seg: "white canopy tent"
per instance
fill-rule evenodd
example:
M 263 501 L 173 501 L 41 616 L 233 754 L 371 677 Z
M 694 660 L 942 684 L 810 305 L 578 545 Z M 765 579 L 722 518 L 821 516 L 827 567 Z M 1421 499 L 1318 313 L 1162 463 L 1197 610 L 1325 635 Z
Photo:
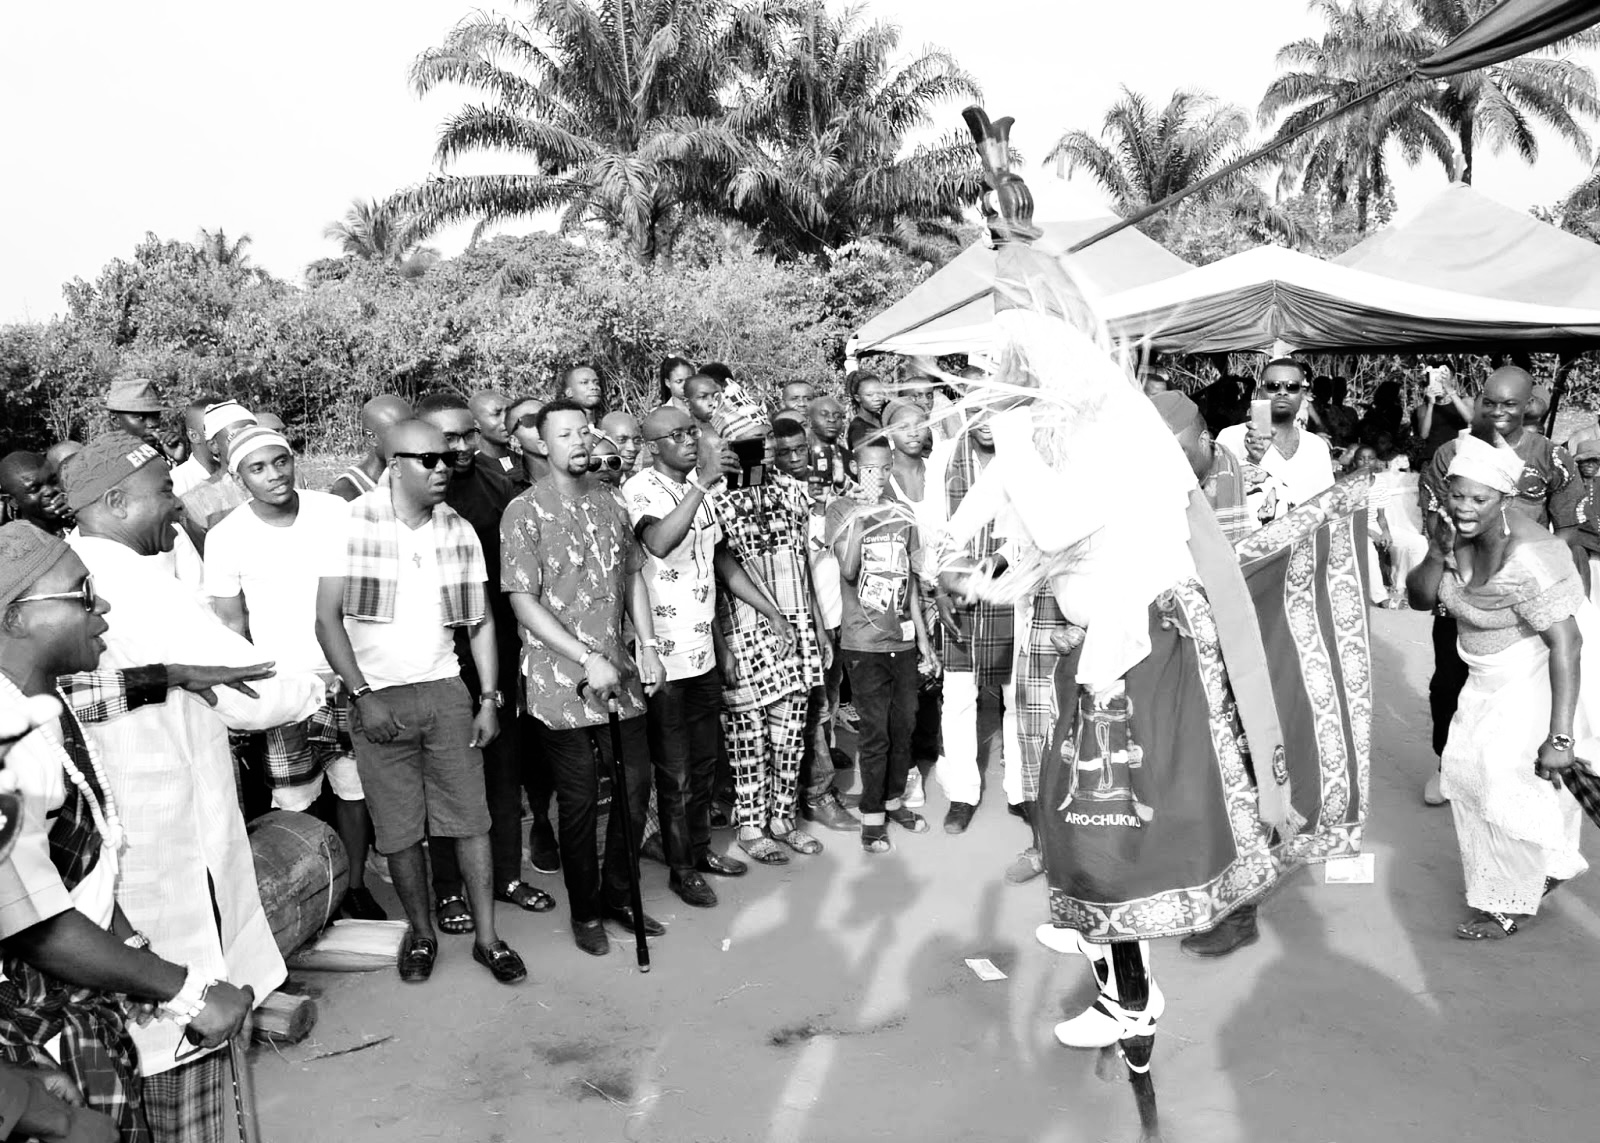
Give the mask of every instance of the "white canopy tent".
M 1338 265 L 1280 247 L 1259 247 L 1167 279 L 1123 291 L 1104 299 L 1098 308 L 1115 337 L 1174 354 L 1270 349 L 1277 342 L 1302 350 L 1404 351 L 1517 342 L 1537 349 L 1600 340 L 1600 309 L 1555 306 L 1487 297 L 1417 284 Z

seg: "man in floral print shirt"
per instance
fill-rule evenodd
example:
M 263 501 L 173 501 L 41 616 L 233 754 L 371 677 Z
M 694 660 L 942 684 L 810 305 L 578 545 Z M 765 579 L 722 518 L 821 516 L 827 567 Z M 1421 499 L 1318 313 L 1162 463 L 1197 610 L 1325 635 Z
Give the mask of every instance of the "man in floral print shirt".
M 645 577 L 652 603 L 652 614 L 666 681 L 649 703 L 649 729 L 655 764 L 657 803 L 672 889 L 690 906 L 711 907 L 718 901 L 702 874 L 743 875 L 746 864 L 711 851 L 710 813 L 719 743 L 722 681 L 717 666 L 713 630 L 719 572 L 733 593 L 771 611 L 742 568 L 722 547 L 722 530 L 706 496 L 722 483 L 719 454 L 707 448 L 702 455 L 697 425 L 687 413 L 665 405 L 646 418 L 643 433 L 652 466 L 628 480 L 622 491 L 637 535 L 645 551 Z
M 615 701 L 620 716 L 628 797 L 637 845 L 644 826 L 651 756 L 645 730 L 646 692 L 654 693 L 662 679 L 648 594 L 643 577 L 643 553 L 613 492 L 588 474 L 592 438 L 586 412 L 573 401 L 562 399 L 547 403 L 537 414 L 535 447 L 547 457 L 550 471 L 510 503 L 502 520 L 501 580 L 523 633 L 523 667 L 529 712 L 546 727 L 541 740 L 555 780 L 563 877 L 570 900 L 575 944 L 593 956 L 610 951 L 602 919 L 611 919 L 630 932 L 639 924 L 652 936 L 665 929 L 649 916 L 636 917 L 628 903 L 629 872 L 620 814 L 609 815 L 603 873 L 595 852 L 599 777 L 595 754 L 610 768 L 607 702 Z M 624 607 L 638 637 L 638 657 L 631 656 L 623 641 Z

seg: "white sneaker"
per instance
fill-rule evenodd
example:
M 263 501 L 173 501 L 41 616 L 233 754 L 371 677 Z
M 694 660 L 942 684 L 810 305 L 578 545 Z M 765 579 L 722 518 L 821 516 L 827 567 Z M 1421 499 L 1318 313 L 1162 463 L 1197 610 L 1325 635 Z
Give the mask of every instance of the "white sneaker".
M 1447 804 L 1449 800 L 1441 791 L 1441 774 L 1436 770 L 1424 786 L 1423 799 L 1428 806 L 1437 806 Z
M 906 807 L 914 809 L 924 807 L 926 803 L 923 773 L 914 765 L 908 773 L 903 802 Z
M 1124 1009 L 1117 1002 L 1102 994 L 1092 1006 L 1076 1017 L 1057 1024 L 1053 1030 L 1057 1040 L 1066 1047 L 1084 1049 L 1108 1047 L 1127 1037 L 1153 1034 L 1156 1023 L 1164 1012 L 1164 995 L 1152 978 L 1148 1003 L 1144 1011 L 1132 1012 Z

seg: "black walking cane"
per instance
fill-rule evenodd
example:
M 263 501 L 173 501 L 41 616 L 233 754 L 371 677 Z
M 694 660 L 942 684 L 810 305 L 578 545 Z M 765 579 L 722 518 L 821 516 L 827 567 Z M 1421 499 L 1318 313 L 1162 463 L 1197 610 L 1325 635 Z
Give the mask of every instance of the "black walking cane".
M 612 697 L 607 702 L 609 728 L 612 751 L 612 775 L 613 781 L 612 812 L 619 815 L 625 837 L 631 906 L 633 913 L 637 963 L 642 973 L 650 971 L 650 954 L 644 927 L 644 914 L 640 881 L 638 845 L 634 834 L 627 791 L 619 713 L 616 698 Z M 588 686 L 586 678 L 578 684 L 578 692 L 581 698 Z

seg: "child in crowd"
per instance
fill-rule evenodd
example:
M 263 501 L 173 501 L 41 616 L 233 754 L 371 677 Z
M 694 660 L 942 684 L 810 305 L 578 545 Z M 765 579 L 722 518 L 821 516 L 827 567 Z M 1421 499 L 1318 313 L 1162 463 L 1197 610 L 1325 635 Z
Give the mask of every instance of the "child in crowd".
M 1586 590 L 1591 587 L 1589 557 L 1600 554 L 1600 483 L 1600 439 L 1586 439 L 1576 444 L 1574 451 L 1579 478 L 1569 482 L 1551 501 L 1551 515 L 1559 537 L 1568 544 Z
M 926 832 L 926 820 L 904 805 L 903 798 L 912 759 L 912 738 L 917 700 L 919 655 L 937 663 L 922 614 L 916 578 L 909 573 L 920 548 L 917 530 L 908 508 L 885 497 L 892 454 L 886 442 L 869 443 L 856 450 L 860 496 L 834 498 L 827 511 L 827 538 L 839 561 L 843 602 L 840 643 L 859 719 L 858 766 L 861 778 L 862 846 L 869 853 L 889 852 L 888 820 L 914 832 Z

